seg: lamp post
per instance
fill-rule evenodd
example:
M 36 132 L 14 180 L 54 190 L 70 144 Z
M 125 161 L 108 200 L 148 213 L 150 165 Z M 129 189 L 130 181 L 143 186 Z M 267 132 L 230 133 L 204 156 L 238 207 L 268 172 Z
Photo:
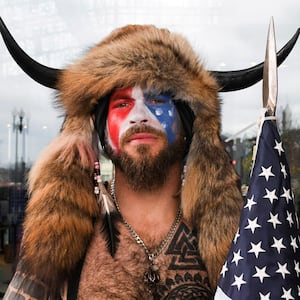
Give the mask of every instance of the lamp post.
M 10 194 L 10 210 L 9 219 L 10 243 L 12 247 L 12 254 L 14 258 L 17 252 L 18 238 L 18 232 L 20 219 L 22 212 L 22 206 L 25 198 L 24 197 L 25 168 L 25 137 L 27 126 L 23 109 L 20 110 L 14 110 L 12 115 L 13 119 L 12 126 L 12 130 L 15 135 L 15 153 L 14 178 L 14 184 L 13 189 Z M 21 150 L 21 155 L 20 157 L 19 150 L 19 146 Z
M 24 158 L 25 146 L 25 134 L 24 130 L 26 127 L 24 120 L 25 114 L 22 108 L 20 111 L 14 110 L 13 113 L 13 130 L 15 133 L 15 174 L 14 179 L 15 183 L 19 182 L 23 183 L 25 170 L 25 162 Z M 22 147 L 21 166 L 21 170 L 19 170 L 19 140 L 19 134 L 22 136 L 23 140 Z

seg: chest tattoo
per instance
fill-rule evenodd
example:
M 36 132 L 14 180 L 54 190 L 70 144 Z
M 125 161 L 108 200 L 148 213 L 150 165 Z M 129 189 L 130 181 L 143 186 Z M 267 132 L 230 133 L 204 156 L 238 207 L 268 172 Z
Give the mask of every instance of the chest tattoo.
M 199 255 L 197 237 L 196 232 L 189 229 L 189 228 L 183 221 L 178 228 L 165 254 L 165 255 L 170 257 L 170 263 L 168 266 L 168 274 L 164 282 L 158 285 L 157 289 L 153 296 L 154 299 L 212 299 L 212 294 L 210 288 L 206 270 L 204 265 Z

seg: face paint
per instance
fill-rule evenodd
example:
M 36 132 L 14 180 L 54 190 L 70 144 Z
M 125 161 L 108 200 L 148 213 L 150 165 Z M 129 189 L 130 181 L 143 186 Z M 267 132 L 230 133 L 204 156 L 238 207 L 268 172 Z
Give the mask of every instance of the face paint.
M 179 117 L 177 111 L 173 102 L 168 96 L 164 95 L 152 95 L 150 94 L 145 96 L 146 100 L 145 103 L 148 108 L 161 124 L 162 128 L 166 132 L 169 144 L 173 144 L 176 139 L 178 132 L 180 124 Z
M 171 99 L 164 95 L 155 95 L 151 93 L 145 93 L 138 87 L 119 90 L 113 93 L 110 98 L 109 103 L 107 123 L 107 133 L 108 141 L 111 147 L 118 152 L 120 149 L 120 138 L 128 129 L 134 126 L 146 125 L 163 132 L 167 135 L 169 144 L 171 144 L 175 141 L 181 127 L 180 119 L 175 107 Z

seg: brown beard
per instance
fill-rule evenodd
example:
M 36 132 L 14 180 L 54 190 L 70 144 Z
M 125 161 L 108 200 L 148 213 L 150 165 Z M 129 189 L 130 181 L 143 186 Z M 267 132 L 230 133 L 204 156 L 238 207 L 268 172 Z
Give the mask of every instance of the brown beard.
M 131 128 L 121 140 L 121 149 L 129 137 L 133 134 L 142 132 L 153 133 L 158 136 L 163 137 L 165 145 L 161 151 L 155 155 L 150 154 L 150 145 L 138 145 L 135 151 L 139 154 L 138 158 L 130 156 L 126 152 L 122 152 L 116 155 L 108 145 L 106 149 L 112 161 L 115 165 L 118 168 L 126 175 L 128 182 L 133 189 L 137 191 L 143 190 L 152 191 L 160 187 L 165 183 L 170 167 L 175 163 L 182 160 L 184 155 L 184 140 L 182 136 L 178 137 L 174 143 L 170 145 L 167 141 L 166 135 L 161 132 L 147 126 L 143 126 L 135 128 Z

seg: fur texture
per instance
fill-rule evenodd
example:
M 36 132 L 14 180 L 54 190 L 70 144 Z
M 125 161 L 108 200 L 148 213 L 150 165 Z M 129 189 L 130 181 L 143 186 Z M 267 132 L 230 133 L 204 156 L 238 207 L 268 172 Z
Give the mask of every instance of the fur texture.
M 91 178 L 97 151 L 94 146 L 92 124 L 89 119 L 80 118 L 67 118 L 60 136 L 49 145 L 30 172 L 29 185 L 30 200 L 27 206 L 21 252 L 23 271 L 38 275 L 39 279 L 47 283 L 51 289 L 56 289 L 69 274 L 83 255 L 93 232 L 93 223 L 98 213 L 98 206 L 93 193 L 93 184 Z
M 220 139 L 220 102 L 218 98 L 218 87 L 216 81 L 203 67 L 196 54 L 183 36 L 152 26 L 137 26 L 133 25 L 118 29 L 96 46 L 88 51 L 84 57 L 64 70 L 59 80 L 57 104 L 65 110 L 67 118 L 60 135 L 47 149 L 31 171 L 29 183 L 31 195 L 24 227 L 24 235 L 22 257 L 26 267 L 35 274 L 42 274 L 42 279 L 56 287 L 62 277 L 69 274 L 83 254 L 90 240 L 93 230 L 93 220 L 99 213 L 94 196 L 91 178 L 94 160 L 99 154 L 94 142 L 95 131 L 90 119 L 97 103 L 115 89 L 138 85 L 144 88 L 170 93 L 175 101 L 183 101 L 189 104 L 195 115 L 192 143 L 188 154 L 185 183 L 182 192 L 182 204 L 184 216 L 200 233 L 199 248 L 208 271 L 212 287 L 216 287 L 220 271 L 232 239 L 237 229 L 242 200 L 237 183 L 238 178 Z
M 179 233 L 166 247 L 162 254 L 157 257 L 156 261 L 159 266 L 160 282 L 161 287 L 158 289 L 163 296 L 154 298 L 148 291 L 147 285 L 144 282 L 144 274 L 150 265 L 143 249 L 135 242 L 126 228 L 121 224 L 120 247 L 113 260 L 107 251 L 105 251 L 106 247 L 103 237 L 98 231 L 96 231 L 86 256 L 78 291 L 78 300 L 115 299 L 122 299 L 126 300 L 131 299 L 145 300 L 154 299 L 183 299 L 175 292 L 181 289 L 186 285 L 186 289 L 191 291 L 189 295 L 185 295 L 184 299 L 212 299 L 208 296 L 204 297 L 195 297 L 194 287 L 203 288 L 210 294 L 211 290 L 208 284 L 207 273 L 201 266 L 201 261 L 197 260 L 192 246 L 188 251 L 184 251 L 188 246 L 193 244 L 193 234 L 187 230 L 185 236 L 178 226 L 176 233 Z M 178 252 L 179 247 L 183 250 L 181 256 Z M 177 245 L 176 250 L 172 251 L 174 245 Z M 174 263 L 177 267 L 171 267 Z M 111 278 L 117 278 L 117 280 L 111 280 Z M 182 268 L 177 268 L 179 264 Z M 185 224 L 184 226 L 188 226 L 184 220 Z

